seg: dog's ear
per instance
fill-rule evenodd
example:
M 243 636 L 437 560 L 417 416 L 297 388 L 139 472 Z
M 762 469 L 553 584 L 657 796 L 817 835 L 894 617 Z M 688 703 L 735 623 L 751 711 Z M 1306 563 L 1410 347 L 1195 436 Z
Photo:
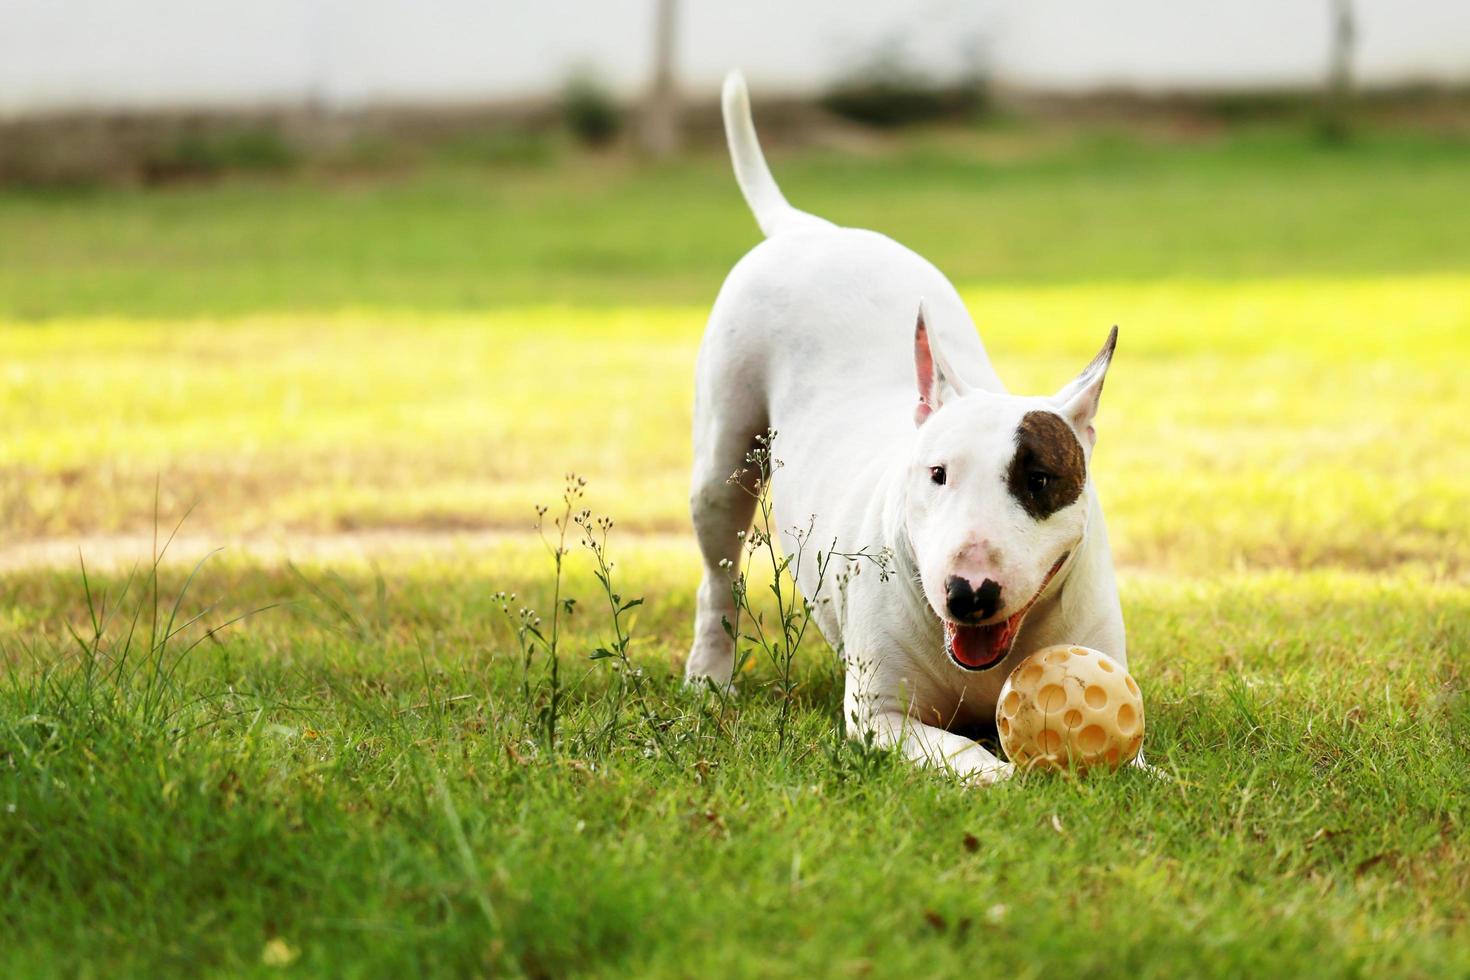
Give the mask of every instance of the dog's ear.
M 1086 434 L 1089 447 L 1096 444 L 1096 433 L 1092 423 L 1098 408 L 1105 379 L 1116 345 L 1118 329 L 1114 326 L 1101 350 L 1080 374 L 1059 392 L 1053 399 L 1062 415 L 1071 423 L 1077 432 Z
M 918 400 L 915 409 L 915 425 L 920 425 L 948 399 L 963 394 L 965 389 L 934 342 L 927 327 L 925 304 L 920 300 L 915 331 L 914 347 Z

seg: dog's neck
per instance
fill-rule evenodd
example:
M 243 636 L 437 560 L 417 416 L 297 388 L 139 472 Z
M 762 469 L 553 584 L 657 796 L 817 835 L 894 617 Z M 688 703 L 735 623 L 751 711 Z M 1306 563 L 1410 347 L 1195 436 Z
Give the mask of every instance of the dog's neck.
M 893 557 L 894 564 L 893 577 L 902 583 L 905 599 L 916 612 L 921 611 L 929 617 L 935 617 L 924 594 L 915 552 L 907 524 L 908 483 L 905 478 L 906 458 L 903 464 L 889 470 L 887 492 L 881 495 L 883 540 L 882 544 Z

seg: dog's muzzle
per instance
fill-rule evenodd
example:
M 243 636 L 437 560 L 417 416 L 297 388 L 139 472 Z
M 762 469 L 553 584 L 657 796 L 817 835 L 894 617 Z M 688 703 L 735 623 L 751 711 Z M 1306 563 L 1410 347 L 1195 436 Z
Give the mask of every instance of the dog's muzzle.
M 1025 617 L 1069 557 L 1070 551 L 1056 561 L 1033 596 L 1018 612 L 999 622 L 982 625 L 957 624 L 943 619 L 947 653 L 952 661 L 962 669 L 969 671 L 983 671 L 992 668 L 1008 655 Z

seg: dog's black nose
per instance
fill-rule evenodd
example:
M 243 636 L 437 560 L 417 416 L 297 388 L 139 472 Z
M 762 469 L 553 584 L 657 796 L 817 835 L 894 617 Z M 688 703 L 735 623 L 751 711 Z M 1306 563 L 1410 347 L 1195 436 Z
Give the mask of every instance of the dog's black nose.
M 1001 584 L 986 578 L 978 589 L 974 589 L 968 580 L 959 576 L 951 576 L 946 583 L 946 603 L 950 613 L 956 620 L 987 619 L 994 615 L 1000 606 Z

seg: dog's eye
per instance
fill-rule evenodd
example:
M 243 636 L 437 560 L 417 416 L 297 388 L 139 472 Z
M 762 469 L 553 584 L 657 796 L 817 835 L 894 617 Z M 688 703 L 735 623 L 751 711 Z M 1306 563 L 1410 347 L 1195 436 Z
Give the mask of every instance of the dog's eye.
M 929 473 L 932 481 L 935 485 L 944 486 L 947 478 L 946 468 L 941 465 L 929 467 Z
M 1050 474 L 1039 470 L 1033 470 L 1028 472 L 1027 477 L 1027 487 L 1030 493 L 1035 494 L 1039 494 L 1045 490 L 1049 483 L 1051 478 Z

